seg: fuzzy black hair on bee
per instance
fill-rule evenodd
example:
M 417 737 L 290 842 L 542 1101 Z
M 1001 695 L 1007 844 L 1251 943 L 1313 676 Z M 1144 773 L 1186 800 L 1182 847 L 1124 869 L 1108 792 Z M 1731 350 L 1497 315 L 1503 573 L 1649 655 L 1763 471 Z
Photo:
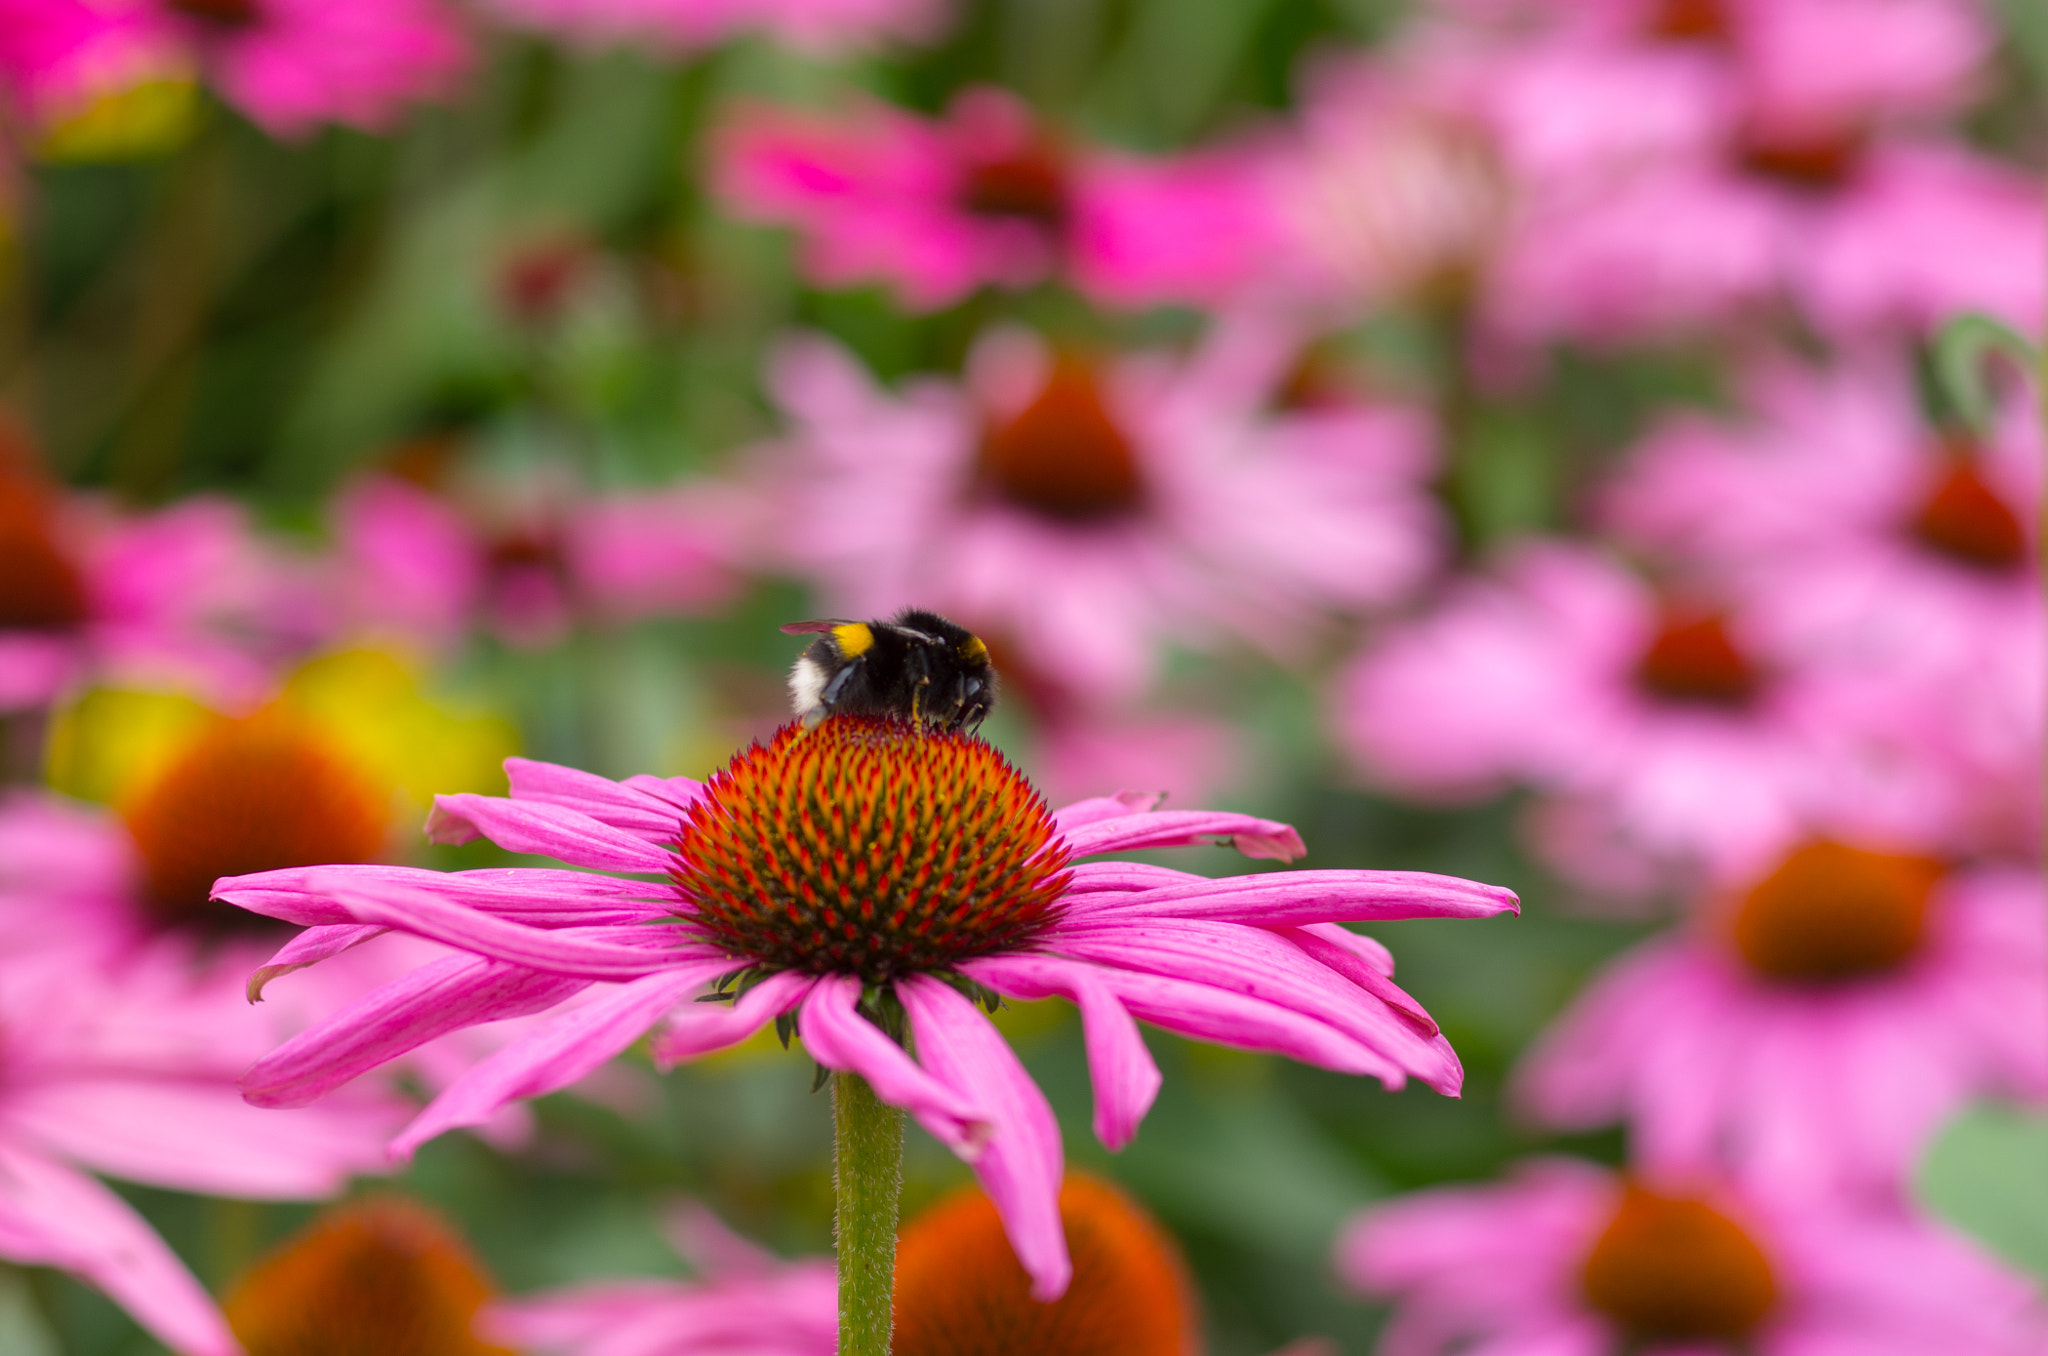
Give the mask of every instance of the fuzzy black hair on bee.
M 782 626 L 783 633 L 817 635 L 792 668 L 789 684 L 795 714 L 808 728 L 834 713 L 890 716 L 945 730 L 977 729 L 993 707 L 997 681 L 986 644 L 963 627 L 927 610 L 907 609 L 888 621 L 815 620 Z

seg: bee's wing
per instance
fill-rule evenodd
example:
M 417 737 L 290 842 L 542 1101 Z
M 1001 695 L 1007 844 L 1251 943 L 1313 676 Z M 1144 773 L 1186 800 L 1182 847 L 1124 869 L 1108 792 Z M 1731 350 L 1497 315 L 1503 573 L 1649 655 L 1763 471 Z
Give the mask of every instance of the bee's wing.
M 782 633 L 788 635 L 823 633 L 829 632 L 839 626 L 853 624 L 844 619 L 819 619 L 785 624 L 779 628 Z

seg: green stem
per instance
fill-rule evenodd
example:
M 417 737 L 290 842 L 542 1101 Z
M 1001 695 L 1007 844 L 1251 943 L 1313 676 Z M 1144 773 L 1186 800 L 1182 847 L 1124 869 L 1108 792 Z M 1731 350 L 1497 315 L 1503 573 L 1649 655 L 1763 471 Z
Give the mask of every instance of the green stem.
M 835 1073 L 832 1078 L 835 1133 L 836 1238 L 838 1266 L 839 1356 L 888 1356 L 891 1338 L 894 1265 L 901 1185 L 903 1112 L 880 1101 L 866 1081 L 857 1074 Z

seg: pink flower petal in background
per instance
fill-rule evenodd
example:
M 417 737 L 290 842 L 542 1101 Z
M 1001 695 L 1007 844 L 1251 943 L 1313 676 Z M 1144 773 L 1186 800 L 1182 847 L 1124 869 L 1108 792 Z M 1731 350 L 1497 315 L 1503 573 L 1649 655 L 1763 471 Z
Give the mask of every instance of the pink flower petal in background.
M 1958 1356 L 2016 1356 L 2039 1349 L 2044 1317 L 2032 1284 L 1937 1225 L 1889 1213 L 1870 1215 L 1713 1183 L 1713 1178 L 1626 1180 L 1605 1169 L 1571 1159 L 1524 1160 L 1502 1182 L 1419 1191 L 1360 1212 L 1336 1245 L 1335 1269 L 1350 1285 L 1395 1305 L 1378 1347 L 1383 1356 L 1439 1356 L 1478 1351 L 1553 1356 L 1620 1356 L 1640 1336 L 1656 1351 L 1802 1356 L 1807 1353 L 1940 1351 Z M 1643 1331 L 1642 1323 L 1689 1316 L 1693 1330 Z M 1608 1263 L 1597 1284 L 1592 1267 Z
M 1683 1174 L 1720 1163 L 1781 1193 L 1855 1193 L 1889 1203 L 1939 1125 L 1975 1096 L 2038 1096 L 2048 1089 L 2048 945 L 2037 931 L 2042 879 L 2029 871 L 1981 869 L 1956 871 L 1935 885 L 1921 936 L 1904 958 L 1847 978 L 1816 980 L 1760 973 L 1728 939 L 1718 913 L 1701 918 L 1695 929 L 1645 943 L 1595 982 L 1533 1046 L 1517 1075 L 1517 1098 L 1527 1113 L 1547 1126 L 1583 1128 L 1625 1120 L 1639 1157 L 1654 1170 Z

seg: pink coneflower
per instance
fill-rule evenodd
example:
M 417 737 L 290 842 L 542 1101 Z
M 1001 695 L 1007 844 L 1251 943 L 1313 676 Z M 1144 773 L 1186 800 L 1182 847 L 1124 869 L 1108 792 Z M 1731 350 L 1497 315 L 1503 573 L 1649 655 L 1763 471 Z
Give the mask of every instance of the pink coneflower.
M 728 596 L 737 583 L 730 567 L 737 536 L 735 516 L 723 512 L 714 492 L 688 488 L 593 496 L 558 476 L 536 475 L 517 481 L 437 476 L 427 481 L 371 472 L 344 489 L 333 508 L 339 552 L 335 577 L 344 624 L 354 632 L 387 633 L 427 649 L 442 649 L 478 628 L 519 647 L 553 644 L 579 623 L 699 610 Z
M 1946 785 L 1948 840 L 2009 848 L 2033 841 L 2039 786 L 2042 607 L 2034 560 L 2043 451 L 2032 409 L 2015 400 L 1983 440 L 1933 427 L 1921 416 L 1914 380 L 1904 360 L 1867 358 L 1824 371 L 1784 359 L 1752 369 L 1746 384 L 1748 415 L 1735 420 L 1680 415 L 1650 434 L 1604 493 L 1604 519 L 1623 538 L 1709 561 L 1743 593 L 1746 610 L 1781 649 L 1834 669 L 1867 700 L 1842 703 L 1836 719 L 1849 724 L 1869 717 L 1889 744 Z
M 1982 93 L 1994 33 L 1977 7 L 1952 0 L 1725 0 L 1624 0 L 1618 4 L 1549 6 L 1557 22 L 1541 35 L 1516 27 L 1494 36 L 1510 62 L 1537 61 L 1555 47 L 1596 62 L 1683 61 L 1708 78 L 1714 135 L 1640 164 L 1638 172 L 1586 192 L 1545 194 L 1501 252 L 1488 314 L 1508 337 L 1609 339 L 1721 323 L 1790 293 L 1820 324 L 1845 335 L 1879 324 L 1926 328 L 1956 310 L 1979 309 L 2031 325 L 2048 293 L 2048 270 L 2033 247 L 2048 220 L 2030 175 L 1946 139 L 1933 124 Z
M 1170 1236 L 1122 1191 L 1099 1179 L 1070 1173 L 1059 1195 L 1061 1220 L 1074 1260 L 1073 1282 L 1056 1303 L 1038 1302 L 1006 1239 L 999 1214 L 987 1196 L 971 1187 L 951 1194 L 906 1223 L 900 1237 L 894 1289 L 894 1356 L 995 1356 L 1024 1351 L 1036 1356 L 1199 1356 L 1200 1321 L 1184 1262 Z M 782 1261 L 731 1234 L 701 1207 L 689 1207 L 674 1216 L 670 1237 L 702 1279 L 691 1283 L 653 1281 L 602 1284 L 500 1305 L 486 1322 L 491 1331 L 524 1347 L 576 1356 L 831 1356 L 835 1348 L 835 1283 L 829 1263 Z
M 114 970 L 76 955 L 10 947 L 0 951 L 0 1255 L 17 1263 L 65 1268 L 103 1289 L 174 1350 L 200 1356 L 234 1356 L 238 1349 L 205 1291 L 143 1220 L 80 1167 L 177 1190 L 255 1198 L 320 1197 L 338 1190 L 352 1173 L 381 1168 L 378 1144 L 402 1118 L 401 1106 L 368 1089 L 281 1121 L 245 1104 L 238 1083 L 248 1061 L 248 1043 L 225 1038 L 222 988 L 198 981 L 168 953 L 146 954 Z
M 921 311 L 951 305 L 981 286 L 1025 287 L 1064 271 L 1090 296 L 1110 304 L 1212 303 L 1233 294 L 1251 279 L 1270 235 L 1249 158 L 1220 150 L 1168 160 L 1144 160 L 1077 144 L 1038 122 L 1016 97 L 996 87 L 976 87 L 959 94 L 942 120 L 929 121 L 884 104 L 860 104 L 831 116 L 759 106 L 741 110 L 721 134 L 714 171 L 721 196 L 747 218 L 796 227 L 803 240 L 803 267 L 812 280 L 827 287 L 877 280 L 894 286 L 905 306 Z
M 1033 336 L 1007 331 L 987 338 L 970 357 L 966 389 L 922 379 L 893 394 L 880 389 L 843 351 L 815 339 L 786 346 L 771 373 L 771 387 L 796 428 L 762 458 L 792 565 L 819 582 L 826 607 L 853 616 L 885 615 L 913 601 L 959 616 L 1090 699 L 1130 696 L 1145 686 L 1167 644 L 1205 645 L 1230 632 L 1283 652 L 1316 627 L 1324 609 L 1355 610 L 1397 599 L 1438 559 L 1443 526 L 1422 484 L 1432 463 L 1427 422 L 1413 410 L 1362 405 L 1323 411 L 1273 411 L 1291 353 L 1248 349 L 1226 334 L 1178 363 L 1136 356 L 1112 362 L 1050 351 Z
M 1493 571 L 1456 585 L 1435 612 L 1383 632 L 1338 680 L 1334 721 L 1367 775 L 1401 792 L 1455 801 L 1527 784 L 1556 799 L 1549 828 L 1571 827 L 1571 845 L 1548 844 L 1557 867 L 1591 883 L 1617 886 L 1644 873 L 1645 858 L 1675 866 L 1730 861 L 1778 840 L 1803 814 L 1880 812 L 1857 764 L 1829 723 L 1831 687 L 1769 645 L 1751 617 L 1688 585 L 1662 591 L 1600 551 L 1577 545 L 1532 542 L 1514 550 Z
M 1335 1265 L 1349 1283 L 1396 1306 L 1378 1347 L 1382 1356 L 1441 1356 L 1481 1350 L 1506 1356 L 1619 1356 L 1624 1352 L 1798 1356 L 1814 1352 L 1877 1353 L 1943 1352 L 1958 1356 L 2017 1356 L 2040 1349 L 2042 1319 L 2029 1283 L 1940 1227 L 1890 1215 L 1869 1216 L 1760 1196 L 1704 1179 L 1630 1179 L 1570 1158 L 1526 1161 L 1500 1184 L 1432 1189 L 1364 1211 L 1338 1243 Z
M 368 924 L 410 930 L 472 951 L 475 957 L 425 968 L 279 1049 L 249 1073 L 248 1094 L 261 1104 L 300 1105 L 427 1038 L 471 1023 L 547 1007 L 599 980 L 619 987 L 504 1049 L 447 1089 L 393 1145 L 400 1152 L 517 1099 L 548 1092 L 599 1066 L 654 1027 L 656 1058 L 672 1063 L 741 1041 L 768 1020 L 796 1031 L 821 1066 L 859 1075 L 977 1169 L 1042 1297 L 1060 1294 L 1069 1270 L 1054 1205 L 1063 1153 L 1050 1107 L 967 993 L 1071 998 L 1081 1006 L 1097 1095 L 1096 1132 L 1111 1147 L 1131 1138 L 1160 1081 L 1132 1020 L 1401 1084 L 1408 1076 L 1455 1091 L 1460 1067 L 1434 1025 L 1390 983 L 1384 950 L 1334 925 L 1347 919 L 1489 915 L 1515 907 L 1511 892 L 1444 877 L 1353 870 L 1203 879 L 1160 867 L 1077 861 L 1102 852 L 1226 839 L 1253 855 L 1289 859 L 1302 851 L 1292 828 L 1236 814 L 1146 812 L 1121 799 L 1082 801 L 1053 815 L 1026 781 L 978 738 L 839 716 L 807 732 L 795 725 L 739 754 L 711 783 L 639 778 L 621 784 L 569 769 L 511 760 L 512 798 L 441 796 L 429 832 L 450 843 L 486 836 L 508 850 L 553 855 L 572 866 L 660 879 L 532 870 L 445 874 L 376 867 L 274 872 L 220 882 L 220 899 L 317 929 L 292 945 L 306 959 Z M 731 1008 L 692 1001 L 711 984 L 739 977 Z
M 98 501 L 68 493 L 37 476 L 0 422 L 0 712 L 47 704 L 81 681 L 168 681 L 225 700 L 245 699 L 264 689 L 277 651 L 293 639 L 272 626 L 280 600 L 263 569 L 263 556 L 238 508 L 220 499 L 195 499 L 149 514 L 123 514 Z
M 323 123 L 340 123 L 375 131 L 390 127 L 407 104 L 443 93 L 468 63 L 468 48 L 460 30 L 435 0 L 352 0 L 346 4 L 300 0 L 0 0 L 0 32 L 19 22 L 38 41 L 0 47 L 1 70 L 34 108 L 63 107 L 104 89 L 112 77 L 125 78 L 196 62 L 227 99 L 274 135 L 301 137 Z
M 583 44 L 639 43 L 670 51 L 686 51 L 714 44 L 741 32 L 762 31 L 799 49 L 828 54 L 874 45 L 883 40 L 921 41 L 934 35 L 945 15 L 939 0 L 488 0 L 490 7 L 512 21 Z
M 1684 1171 L 1719 1162 L 1784 1191 L 1850 1190 L 1889 1198 L 1938 1125 L 1973 1096 L 2048 1090 L 2048 960 L 2038 926 L 2043 883 L 2023 870 L 1952 867 L 1935 858 L 1817 838 L 1798 844 L 1748 879 L 1715 895 L 1692 926 L 1639 947 L 1598 980 L 1536 1045 L 1519 1074 L 1519 1101 L 1544 1124 L 1583 1126 L 1626 1120 L 1638 1156 L 1653 1167 Z

